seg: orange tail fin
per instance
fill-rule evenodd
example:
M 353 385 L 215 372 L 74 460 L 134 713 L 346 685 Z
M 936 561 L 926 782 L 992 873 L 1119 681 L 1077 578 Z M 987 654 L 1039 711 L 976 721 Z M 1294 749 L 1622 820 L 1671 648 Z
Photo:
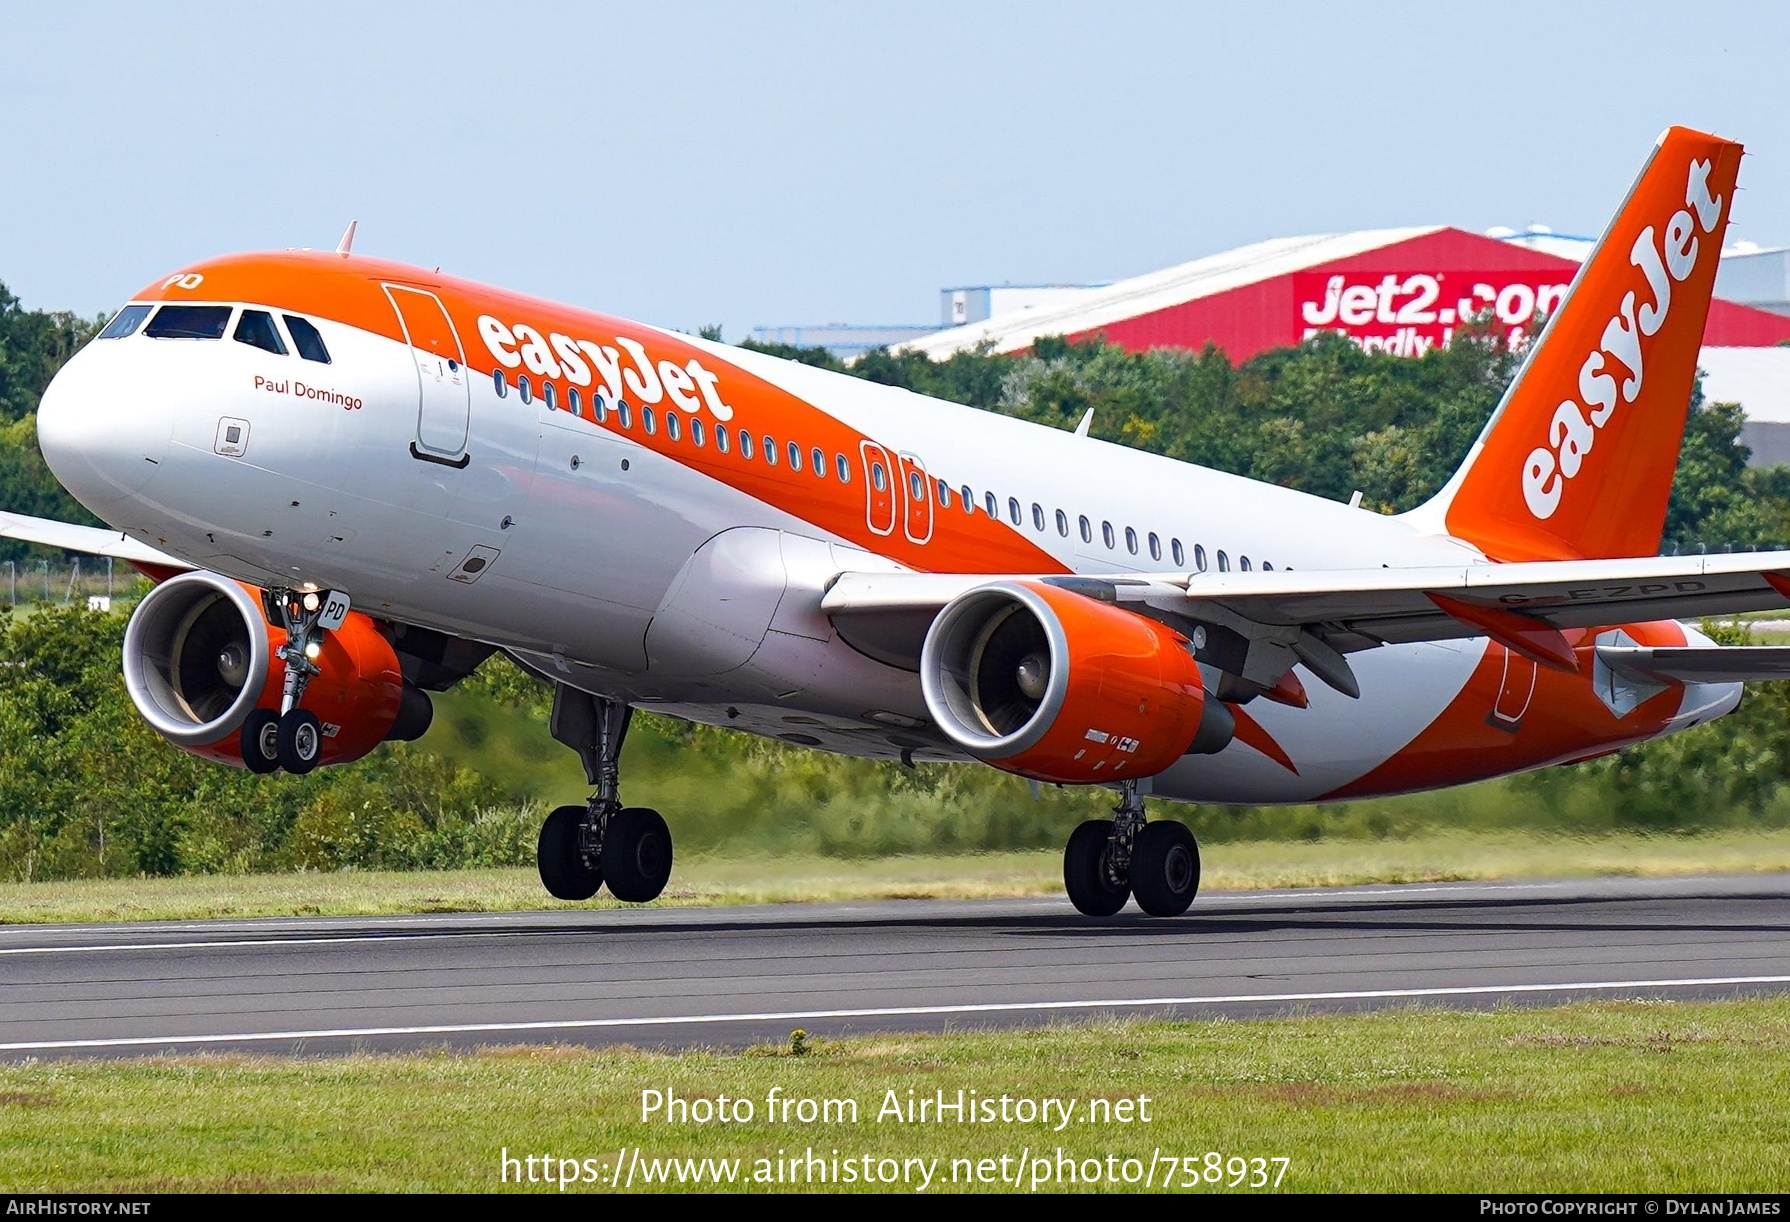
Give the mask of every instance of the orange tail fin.
M 1742 149 L 1737 143 L 1675 126 L 1663 134 L 1648 162 L 1454 479 L 1425 510 L 1442 512 L 1446 530 L 1499 560 L 1630 557 L 1657 554 Z

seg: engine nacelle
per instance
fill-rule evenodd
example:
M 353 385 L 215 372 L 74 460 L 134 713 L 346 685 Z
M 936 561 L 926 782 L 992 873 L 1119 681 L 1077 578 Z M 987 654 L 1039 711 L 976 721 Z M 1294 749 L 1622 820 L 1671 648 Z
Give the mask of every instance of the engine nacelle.
M 1002 581 L 964 592 L 939 612 L 924 642 L 921 665 L 922 690 L 933 720 L 948 737 L 972 756 L 1008 771 L 1042 781 L 1092 783 L 1153 776 L 1175 763 L 1192 746 L 1208 704 L 1199 669 L 1185 638 L 1168 627 L 1114 606 L 1038 582 Z
M 256 589 L 213 573 L 192 571 L 160 583 L 143 598 L 127 625 L 123 649 L 124 678 L 133 704 L 153 729 L 184 750 L 213 760 L 242 766 L 239 731 L 252 710 L 281 706 L 283 665 L 276 654 L 287 634 L 268 624 Z M 346 763 L 361 758 L 385 740 L 418 738 L 428 726 L 432 710 L 426 693 L 405 682 L 395 651 L 368 616 L 352 611 L 340 628 L 327 634 L 302 703 L 325 724 L 321 765 Z

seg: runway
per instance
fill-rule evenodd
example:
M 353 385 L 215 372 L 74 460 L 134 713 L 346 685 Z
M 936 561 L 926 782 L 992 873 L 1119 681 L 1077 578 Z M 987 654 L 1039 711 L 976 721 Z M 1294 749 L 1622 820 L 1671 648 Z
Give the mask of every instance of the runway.
M 281 1053 L 562 1042 L 680 1047 L 782 1041 L 795 1026 L 826 1034 L 1029 1026 L 1101 1015 L 1236 1016 L 1418 1005 L 1536 1004 L 1592 997 L 1717 997 L 1790 988 L 1790 874 L 1666 879 L 1443 884 L 1209 894 L 1180 920 L 1080 918 L 1064 900 L 934 901 L 326 919 L 284 919 L 0 928 L 0 1058 L 234 1051 Z

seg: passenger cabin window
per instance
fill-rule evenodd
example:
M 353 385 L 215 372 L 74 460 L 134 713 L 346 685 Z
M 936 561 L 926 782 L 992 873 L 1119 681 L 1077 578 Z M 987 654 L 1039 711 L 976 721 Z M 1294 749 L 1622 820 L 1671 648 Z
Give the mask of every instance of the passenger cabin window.
M 141 304 L 126 305 L 112 318 L 97 338 L 104 339 L 124 338 L 134 333 L 152 310 L 152 306 Z
M 1221 549 L 1216 554 L 1218 572 L 1228 572 L 1230 568 L 1229 559 L 1225 551 Z
M 167 339 L 193 339 L 214 340 L 223 338 L 232 310 L 230 306 L 200 306 L 171 305 L 161 307 L 143 332 L 152 338 Z
M 763 439 L 763 451 L 764 461 L 771 466 L 776 466 L 778 462 L 778 446 L 773 437 L 765 435 Z
M 1153 561 L 1160 561 L 1162 556 L 1160 540 L 1155 531 L 1148 534 L 1148 546 L 1150 557 Z
M 641 417 L 643 429 L 647 435 L 654 435 L 657 431 L 657 422 L 656 415 L 651 407 L 642 405 L 641 410 Z
M 845 455 L 841 453 L 835 453 L 835 465 L 838 478 L 841 483 L 851 483 L 851 467 Z
M 682 435 L 681 418 L 676 411 L 667 411 L 665 418 L 665 429 L 668 439 L 674 441 L 681 440 Z M 650 410 L 643 408 L 643 412 Z
M 726 454 L 730 452 L 731 444 L 731 438 L 729 428 L 718 424 L 715 428 L 715 443 L 717 450 L 721 453 Z
M 1069 534 L 1069 527 L 1068 518 L 1065 512 L 1058 508 L 1055 512 L 1055 519 L 1057 530 L 1060 536 L 1067 538 Z
M 997 497 L 991 490 L 985 493 L 985 508 L 987 514 L 990 518 L 999 521 L 999 510 Z
M 946 509 L 952 505 L 952 492 L 949 485 L 941 478 L 936 481 L 939 504 Z
M 287 356 L 287 349 L 269 313 L 258 310 L 243 310 L 232 335 L 235 340 L 275 355 Z
M 331 364 L 331 357 L 321 335 L 313 324 L 304 318 L 287 314 L 282 316 L 301 358 L 321 364 Z
M 792 471 L 800 471 L 802 467 L 802 454 L 799 446 L 796 442 L 792 441 L 787 444 L 788 465 Z
M 508 389 L 507 379 L 504 371 L 501 367 L 493 370 L 493 385 L 495 393 L 500 399 L 507 397 Z
M 607 402 L 601 393 L 593 392 L 591 403 L 595 419 L 599 423 L 606 423 L 608 412 Z
M 1092 532 L 1090 520 L 1084 515 L 1080 515 L 1078 519 L 1079 531 L 1083 544 L 1092 544 Z
M 960 489 L 962 507 L 965 513 L 974 513 L 975 503 L 973 492 L 969 485 L 964 485 Z
M 873 461 L 871 471 L 872 483 L 876 492 L 883 492 L 887 486 L 887 475 L 883 463 Z
M 917 472 L 910 472 L 909 481 L 909 493 L 912 500 L 916 503 L 922 503 L 926 500 L 925 482 Z
M 519 395 L 524 404 L 531 403 L 533 399 L 532 388 L 529 378 L 525 375 L 519 375 L 518 380 Z
M 739 432 L 738 439 L 740 456 L 747 461 L 754 458 L 755 454 L 754 439 L 750 433 L 743 429 Z
M 1035 530 L 1042 532 L 1046 529 L 1045 522 L 1045 514 L 1040 504 L 1034 502 L 1031 507 L 1031 512 Z
M 1102 521 L 1102 537 L 1105 547 L 1111 549 L 1115 547 L 1115 533 L 1112 524 L 1108 521 Z
M 1239 557 L 1239 567 L 1240 571 L 1248 572 L 1252 570 L 1252 565 L 1249 557 L 1245 556 Z
M 618 399 L 616 405 L 617 417 L 620 427 L 625 430 L 631 430 L 633 421 L 631 405 L 624 399 Z
M 581 415 L 582 406 L 580 393 L 577 387 L 570 387 L 567 392 L 567 411 L 576 416 Z
M 542 402 L 549 411 L 557 410 L 557 400 L 556 385 L 549 381 L 543 381 L 541 389 Z
M 690 433 L 693 444 L 699 447 L 705 446 L 705 433 L 703 421 L 698 417 L 692 417 L 690 421 Z
M 1138 538 L 1134 528 L 1128 527 L 1124 531 L 1127 551 L 1134 556 L 1138 553 Z
M 1263 562 L 1261 566 L 1262 571 L 1266 572 L 1275 570 L 1271 562 Z
M 811 450 L 811 468 L 817 478 L 825 478 L 827 467 L 824 451 L 817 447 Z
M 1022 511 L 1019 503 L 1016 498 L 1008 497 L 1008 510 L 1011 523 L 1017 526 L 1022 524 Z
M 1185 555 L 1182 543 L 1177 537 L 1171 540 L 1171 553 L 1173 562 L 1178 568 L 1185 565 Z

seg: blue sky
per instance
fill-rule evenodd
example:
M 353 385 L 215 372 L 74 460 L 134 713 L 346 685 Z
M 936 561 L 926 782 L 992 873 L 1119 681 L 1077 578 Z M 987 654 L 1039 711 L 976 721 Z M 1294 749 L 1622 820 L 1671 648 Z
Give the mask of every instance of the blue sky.
M 735 339 L 756 323 L 929 321 L 942 285 L 1116 279 L 1273 235 L 1423 223 L 1600 230 L 1660 129 L 1674 122 L 1712 129 L 1749 145 L 1731 239 L 1790 243 L 1790 98 L 1783 84 L 1790 6 L 1758 4 L 789 4 L 557 4 L 17 5 L 0 20 L 0 278 L 30 306 L 98 312 L 183 263 L 238 249 L 333 245 L 350 217 L 361 220 L 357 249 L 677 328 L 720 322 Z

